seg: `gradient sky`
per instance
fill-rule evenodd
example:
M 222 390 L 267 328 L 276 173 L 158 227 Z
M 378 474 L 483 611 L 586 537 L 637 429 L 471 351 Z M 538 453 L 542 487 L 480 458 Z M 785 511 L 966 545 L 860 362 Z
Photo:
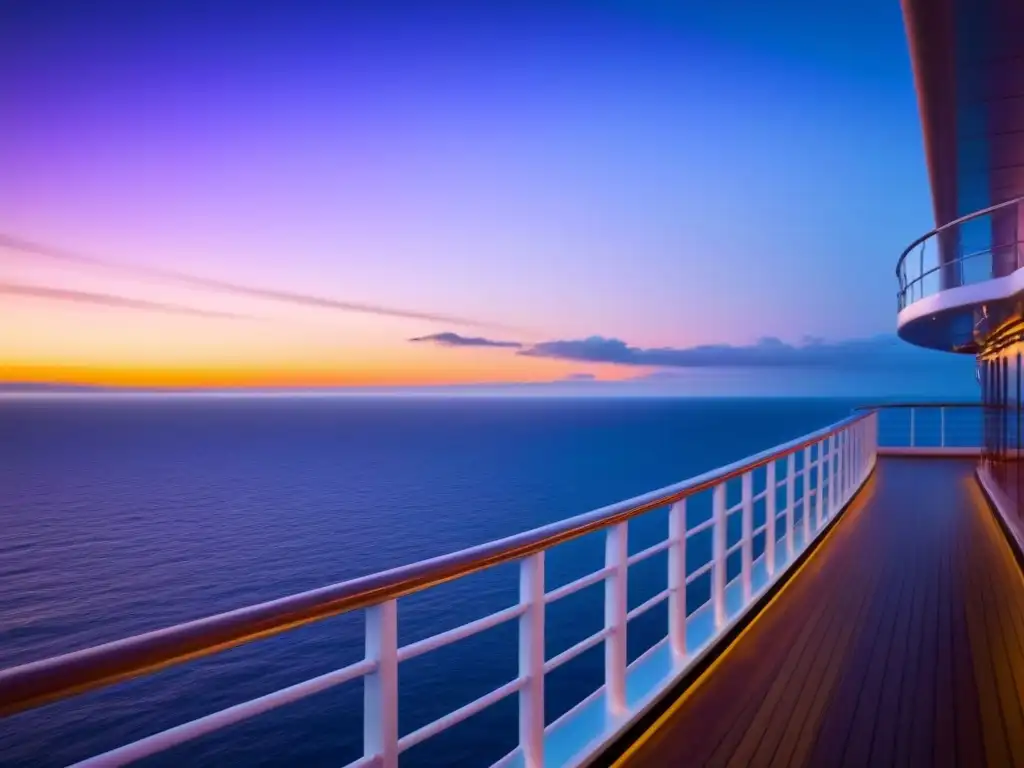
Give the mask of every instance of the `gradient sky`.
M 658 366 L 553 357 L 489 346 L 410 343 L 409 339 L 447 332 L 532 345 L 602 336 L 640 349 L 752 344 L 767 336 L 798 345 L 809 335 L 833 342 L 893 333 L 895 321 L 895 260 L 904 245 L 933 225 L 919 120 L 899 5 L 891 0 L 856 2 L 585 2 L 343 3 L 25 2 L 0 8 L 0 380 L 176 385 L 383 385 L 557 380 L 583 373 L 605 379 L 648 377 Z M 371 307 L 360 311 L 188 282 L 179 275 Z

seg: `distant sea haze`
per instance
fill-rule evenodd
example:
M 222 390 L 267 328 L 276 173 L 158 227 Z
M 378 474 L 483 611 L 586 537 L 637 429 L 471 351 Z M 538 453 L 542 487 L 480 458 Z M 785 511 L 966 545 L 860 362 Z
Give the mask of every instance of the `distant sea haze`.
M 633 378 L 612 381 L 600 380 L 591 373 L 579 371 L 557 381 L 391 387 L 380 386 L 296 388 L 259 388 L 237 387 L 216 389 L 197 387 L 131 388 L 76 384 L 0 381 L 0 397 L 31 395 L 152 395 L 296 397 L 385 396 L 589 397 L 603 398 L 616 397 L 736 397 L 845 398 L 862 402 L 904 400 L 978 400 L 979 392 L 971 359 L 949 356 L 949 365 L 941 368 L 892 366 L 865 370 L 825 368 L 709 368 L 667 369 L 646 373 L 640 372 Z
M 0 399 L 0 664 L 7 667 L 434 556 L 531 528 L 669 484 L 780 443 L 849 415 L 856 401 L 831 399 L 487 398 L 78 398 Z M 343 616 L 0 722 L 0 765 L 60 766 L 345 665 L 362 654 L 362 615 Z M 338 766 L 358 757 L 361 749 L 361 686 L 355 682 L 198 740 L 153 760 L 156 765 Z M 401 665 L 400 729 L 405 734 L 516 677 L 515 622 Z M 493 569 L 400 601 L 400 641 L 406 643 L 515 603 L 518 585 L 515 566 Z M 515 696 L 406 753 L 413 766 L 469 766 L 489 763 L 513 747 L 517 737 Z M 549 657 L 602 626 L 599 587 L 560 601 L 548 613 Z M 599 646 L 548 676 L 549 721 L 600 685 L 603 660 Z M 549 589 L 599 567 L 604 546 L 597 535 L 554 549 L 546 563 Z M 665 561 L 656 557 L 630 570 L 630 601 L 641 601 L 664 587 Z M 629 625 L 631 658 L 665 633 L 665 611 L 654 610 Z M 666 516 L 659 510 L 630 524 L 631 548 L 646 546 L 665 534 Z

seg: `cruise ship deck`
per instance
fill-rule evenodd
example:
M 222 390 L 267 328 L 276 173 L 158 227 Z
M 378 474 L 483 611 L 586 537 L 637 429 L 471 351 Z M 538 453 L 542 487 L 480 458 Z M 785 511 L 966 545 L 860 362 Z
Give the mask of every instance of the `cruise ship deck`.
M 792 579 L 705 672 L 674 701 L 654 724 L 630 736 L 618 763 L 628 765 L 785 766 L 818 765 L 1024 765 L 1024 579 L 1005 536 L 974 479 L 975 462 L 969 459 L 882 457 L 872 477 Z

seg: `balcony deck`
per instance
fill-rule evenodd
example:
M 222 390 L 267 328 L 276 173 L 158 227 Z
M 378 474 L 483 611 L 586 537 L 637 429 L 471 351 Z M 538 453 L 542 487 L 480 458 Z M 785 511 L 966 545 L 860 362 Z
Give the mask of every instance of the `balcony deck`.
M 891 458 L 880 458 L 873 477 L 800 570 L 721 656 L 619 758 L 617 764 L 734 766 L 861 765 L 1024 765 L 1024 577 L 973 476 L 974 460 Z

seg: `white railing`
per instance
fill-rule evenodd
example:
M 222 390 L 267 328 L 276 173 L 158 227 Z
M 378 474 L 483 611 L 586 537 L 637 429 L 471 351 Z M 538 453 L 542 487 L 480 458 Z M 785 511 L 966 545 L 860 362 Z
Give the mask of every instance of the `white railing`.
M 876 412 L 879 420 L 878 451 L 881 455 L 953 456 L 974 456 L 982 454 L 984 443 L 984 431 L 985 407 L 980 402 L 910 402 L 906 403 L 890 403 L 865 406 L 860 410 Z
M 1024 197 L 1017 197 L 977 211 L 935 228 L 909 245 L 900 255 L 896 268 L 898 283 L 898 311 L 921 299 L 947 289 L 982 282 L 1008 274 L 1024 265 L 1024 232 L 1020 231 L 1019 222 L 1024 214 Z
M 401 753 L 513 694 L 519 697 L 519 745 L 498 765 L 577 765 L 619 735 L 710 650 L 796 562 L 868 478 L 876 460 L 877 414 L 867 411 L 772 450 L 670 487 L 538 529 L 440 558 L 0 672 L 0 715 L 7 715 L 352 610 L 366 610 L 365 657 L 354 664 L 147 737 L 82 762 L 82 766 L 121 766 L 348 681 L 364 679 L 364 756 L 350 765 L 395 768 Z M 516 678 L 420 729 L 402 735 L 397 714 L 401 663 L 512 620 L 518 623 L 519 667 Z M 398 602 L 401 597 L 504 562 L 519 562 L 519 602 L 482 618 L 405 646 L 398 643 Z M 598 582 L 604 585 L 604 628 L 549 659 L 545 653 L 545 614 L 564 598 Z M 604 684 L 553 723 L 545 723 L 545 675 L 598 644 L 604 644 Z M 549 591 L 545 585 L 545 556 L 556 545 L 600 530 L 606 538 L 603 568 Z M 627 604 L 629 567 L 667 551 L 667 587 L 631 610 Z M 630 621 L 667 601 L 668 634 L 629 664 L 625 640 Z M 631 555 L 628 546 L 629 520 L 667 505 L 669 512 L 668 538 Z M 710 557 L 699 562 L 687 562 L 687 543 L 710 530 Z M 711 515 L 701 521 L 688 516 L 687 502 L 702 493 L 711 493 Z M 687 605 L 687 587 L 700 579 L 710 579 L 710 597 L 698 605 Z M 730 543 L 728 524 L 739 514 L 742 534 Z M 740 501 L 728 506 L 728 489 L 738 480 Z M 755 505 L 764 505 L 764 521 L 755 526 Z M 740 568 L 731 578 L 728 563 L 738 554 Z

